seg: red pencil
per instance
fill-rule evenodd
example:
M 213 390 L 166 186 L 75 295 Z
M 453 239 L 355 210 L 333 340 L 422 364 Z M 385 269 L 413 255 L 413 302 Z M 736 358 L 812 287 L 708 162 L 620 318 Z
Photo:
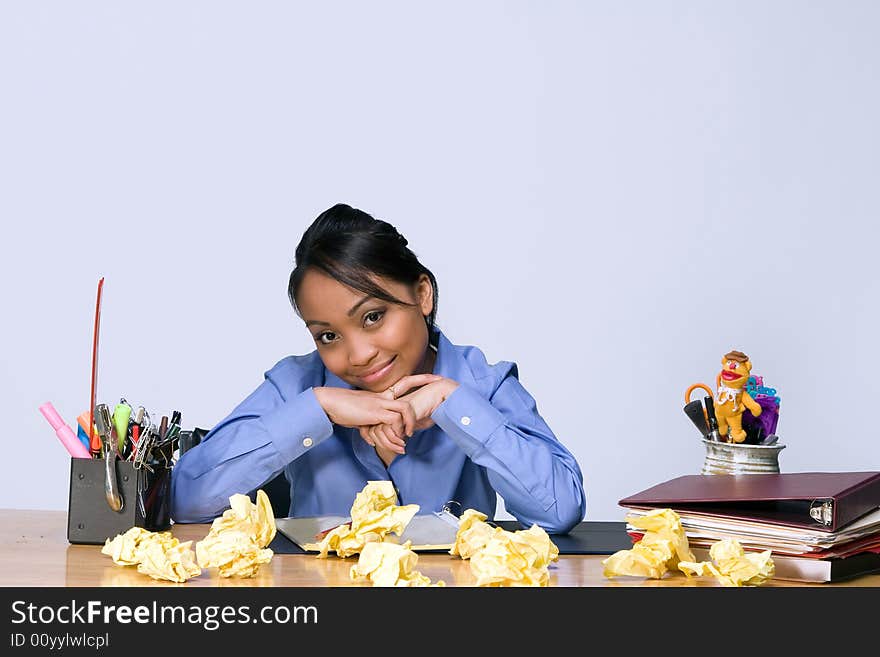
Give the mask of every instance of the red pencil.
M 96 383 L 100 317 L 102 290 L 104 279 L 102 276 L 98 283 L 93 339 L 91 382 L 91 388 L 89 412 L 89 424 L 90 450 L 94 458 L 101 457 L 102 447 L 100 438 L 94 430 L 94 411 L 96 403 Z

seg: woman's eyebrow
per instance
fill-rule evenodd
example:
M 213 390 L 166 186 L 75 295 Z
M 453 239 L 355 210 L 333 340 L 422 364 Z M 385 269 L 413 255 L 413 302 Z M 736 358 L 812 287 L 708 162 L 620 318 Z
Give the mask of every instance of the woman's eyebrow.
M 347 314 L 349 317 L 353 316 L 362 305 L 374 297 L 370 295 L 366 295 L 359 301 L 349 310 Z M 316 324 L 328 326 L 330 325 L 328 322 L 319 320 L 309 320 L 305 322 L 307 327 Z
M 371 295 L 366 295 L 348 311 L 347 315 L 350 317 L 354 315 L 360 306 L 368 301 L 373 298 Z

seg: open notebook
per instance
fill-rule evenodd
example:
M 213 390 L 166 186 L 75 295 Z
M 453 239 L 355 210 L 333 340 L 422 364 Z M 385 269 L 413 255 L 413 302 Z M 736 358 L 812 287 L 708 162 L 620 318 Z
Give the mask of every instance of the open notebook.
M 418 552 L 433 552 L 448 551 L 453 546 L 458 528 L 458 518 L 446 510 L 429 514 L 415 515 L 407 525 L 403 534 L 399 537 L 394 534 L 387 534 L 385 540 L 403 543 L 408 540 L 412 541 L 411 550 Z M 351 521 L 349 517 L 335 516 L 317 516 L 313 517 L 280 518 L 275 520 L 278 531 L 307 552 L 319 552 L 318 545 L 324 532 Z

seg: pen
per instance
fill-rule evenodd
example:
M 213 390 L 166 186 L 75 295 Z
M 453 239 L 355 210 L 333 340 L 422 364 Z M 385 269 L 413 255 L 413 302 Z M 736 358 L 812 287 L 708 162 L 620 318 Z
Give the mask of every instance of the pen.
M 50 402 L 46 402 L 38 408 L 55 431 L 59 439 L 73 458 L 90 458 L 91 454 L 78 439 L 71 429 L 62 419 L 54 407 Z
M 709 425 L 709 434 L 706 435 L 706 439 L 709 440 L 718 442 L 722 441 L 719 431 L 717 419 L 714 408 L 714 401 L 713 396 L 709 395 L 704 397 Z
M 100 452 L 100 440 L 93 424 L 90 432 L 89 428 L 90 414 L 88 410 L 78 416 L 77 421 L 79 426 L 87 437 L 89 441 L 89 449 L 94 452 L 92 448 L 93 441 L 97 441 Z
M 89 433 L 87 430 L 88 422 L 88 412 L 86 411 L 77 418 L 77 438 L 83 443 L 87 450 L 91 449 Z
M 77 424 L 77 437 L 83 445 L 87 451 L 90 451 L 90 443 L 89 438 L 85 431 L 81 425 Z
M 136 457 L 137 452 L 140 433 L 140 425 L 136 423 L 131 426 L 132 436 L 132 449 L 131 458 L 133 461 Z
M 144 406 L 139 406 L 134 414 L 133 420 L 139 427 L 142 434 L 145 427 L 145 416 L 147 415 L 146 410 Z
M 133 418 L 134 423 L 131 428 L 132 442 L 133 447 L 131 457 L 132 461 L 137 462 L 137 458 L 140 441 L 145 435 L 150 424 L 149 415 L 144 406 L 138 406 Z
M 164 437 L 164 441 L 171 442 L 174 447 L 176 447 L 181 428 L 180 424 L 181 422 L 181 412 L 175 410 L 172 414 L 170 423 Z

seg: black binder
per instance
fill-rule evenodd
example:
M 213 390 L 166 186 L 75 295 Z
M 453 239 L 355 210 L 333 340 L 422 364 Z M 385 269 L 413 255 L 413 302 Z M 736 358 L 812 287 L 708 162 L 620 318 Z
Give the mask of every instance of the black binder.
M 626 532 L 626 523 L 615 521 L 586 521 L 580 523 L 567 534 L 551 534 L 550 538 L 559 549 L 561 555 L 601 555 L 612 554 L 620 550 L 632 548 L 632 540 Z M 277 532 L 275 537 L 268 547 L 278 554 L 315 554 L 306 552 L 280 532 Z M 493 523 L 509 531 L 524 529 L 516 520 L 498 520 Z

